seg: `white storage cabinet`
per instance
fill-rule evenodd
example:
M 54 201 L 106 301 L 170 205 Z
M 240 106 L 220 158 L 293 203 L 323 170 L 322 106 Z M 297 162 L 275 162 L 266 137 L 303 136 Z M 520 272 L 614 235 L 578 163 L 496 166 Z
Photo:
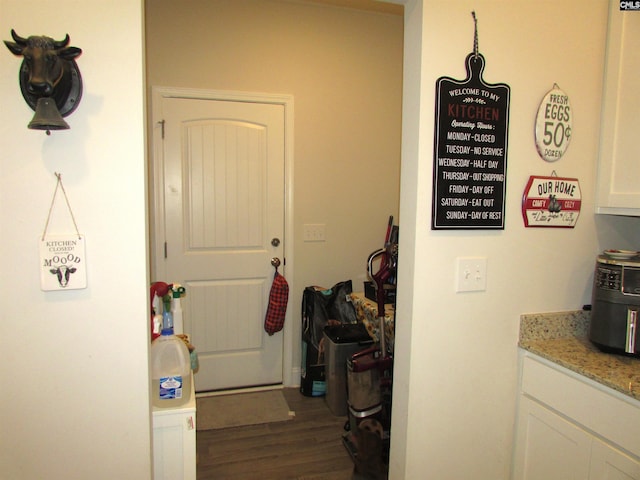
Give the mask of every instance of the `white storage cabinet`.
M 527 352 L 521 351 L 521 389 L 519 400 L 512 480 L 640 480 L 640 402 Z
M 610 0 L 605 69 L 597 182 L 596 213 L 640 216 L 640 161 L 640 142 L 638 142 L 638 111 L 640 111 L 640 92 L 637 87 L 640 73 L 640 13 L 631 11 L 620 11 L 620 0 Z
M 152 412 L 153 428 L 153 446 L 154 480 L 196 480 L 196 403 L 193 378 L 191 384 L 192 391 L 190 401 L 182 407 L 173 409 L 159 409 L 154 407 Z

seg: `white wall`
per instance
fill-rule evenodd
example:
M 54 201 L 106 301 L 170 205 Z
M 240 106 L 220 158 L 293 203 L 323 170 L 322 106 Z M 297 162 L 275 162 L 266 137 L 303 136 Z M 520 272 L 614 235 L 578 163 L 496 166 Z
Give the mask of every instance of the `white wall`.
M 493 480 L 509 478 L 517 379 L 516 365 L 519 318 L 520 313 L 579 309 L 590 301 L 592 274 L 597 253 L 604 248 L 638 248 L 640 241 L 640 219 L 594 215 L 595 177 L 607 12 L 607 1 L 541 0 L 409 0 L 405 5 L 405 49 L 403 143 L 400 214 L 403 231 L 400 242 L 396 356 L 390 478 L 484 479 Z M 473 49 L 473 10 L 478 18 L 479 50 L 487 60 L 483 78 L 489 83 L 507 82 L 511 89 L 506 208 L 506 225 L 503 231 L 430 231 L 435 93 L 435 81 L 442 76 L 465 79 L 464 59 Z M 524 228 L 521 212 L 522 193 L 530 175 L 550 175 L 554 169 L 559 176 L 578 177 L 582 191 L 582 210 L 575 229 Z M 556 82 L 570 97 L 574 115 L 572 143 L 564 157 L 552 165 L 538 157 L 534 141 L 534 123 L 539 103 Z M 488 260 L 488 284 L 485 292 L 454 293 L 454 264 L 459 256 L 486 256 Z
M 3 389 L 0 404 L 0 477 L 10 479 L 64 478 L 69 479 L 150 478 L 150 421 L 148 363 L 148 322 L 145 211 L 145 180 L 142 4 L 140 0 L 58 0 L 0 0 L 0 38 L 10 40 L 11 27 L 23 36 L 46 35 L 61 39 L 69 32 L 72 44 L 84 50 L 77 62 L 84 80 L 84 94 L 77 111 L 66 118 L 72 129 L 47 135 L 26 128 L 33 114 L 21 96 L 17 78 L 21 61 L 2 46 L 0 52 L 0 95 L 2 106 L 0 125 L 0 250 L 3 254 L 0 282 L 0 378 Z M 88 287 L 83 290 L 44 292 L 40 290 L 38 245 L 56 183 L 53 172 L 60 172 L 79 228 L 86 237 Z M 62 196 L 58 196 L 48 233 L 74 233 Z

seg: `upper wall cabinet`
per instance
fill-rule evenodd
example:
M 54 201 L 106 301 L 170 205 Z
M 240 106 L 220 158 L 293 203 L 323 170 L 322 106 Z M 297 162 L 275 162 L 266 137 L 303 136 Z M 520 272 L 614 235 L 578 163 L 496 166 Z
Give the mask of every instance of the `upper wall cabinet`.
M 640 12 L 632 11 L 620 11 L 620 0 L 610 0 L 608 32 L 607 38 L 599 162 L 596 199 L 596 213 L 640 216 L 640 48 Z

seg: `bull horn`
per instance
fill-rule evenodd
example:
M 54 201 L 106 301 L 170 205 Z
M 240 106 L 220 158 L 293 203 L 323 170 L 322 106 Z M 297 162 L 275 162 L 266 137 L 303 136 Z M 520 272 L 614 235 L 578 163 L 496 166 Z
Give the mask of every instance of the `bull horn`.
M 26 46 L 27 42 L 27 39 L 21 37 L 16 33 L 14 29 L 11 30 L 11 35 L 15 42 L 20 45 L 22 46 Z
M 69 43 L 70 39 L 69 34 L 66 34 L 64 40 L 60 41 L 55 41 L 54 39 L 54 48 L 58 49 L 61 48 L 66 47 Z

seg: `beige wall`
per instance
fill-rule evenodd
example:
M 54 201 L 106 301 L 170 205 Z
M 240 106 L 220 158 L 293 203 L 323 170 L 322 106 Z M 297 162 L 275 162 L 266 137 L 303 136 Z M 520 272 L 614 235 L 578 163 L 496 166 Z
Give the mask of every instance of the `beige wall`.
M 406 4 L 405 85 L 401 199 L 401 215 L 404 227 L 399 243 L 403 267 L 399 271 L 391 462 L 391 479 L 509 479 L 517 385 L 517 344 L 520 313 L 575 310 L 589 303 L 596 254 L 605 248 L 637 248 L 640 244 L 640 219 L 594 215 L 595 184 L 608 1 L 556 0 L 409 0 Z M 505 231 L 430 231 L 432 182 L 435 81 L 442 76 L 465 79 L 464 59 L 473 48 L 473 10 L 478 15 L 479 49 L 486 59 L 484 78 L 487 83 L 504 82 L 511 86 L 506 205 Z M 522 195 L 529 175 L 548 175 L 555 170 L 559 176 L 578 177 L 582 192 L 582 211 L 574 229 L 524 228 L 521 212 Z M 574 117 L 572 141 L 564 157 L 552 165 L 542 160 L 535 150 L 534 125 L 538 105 L 556 82 L 570 97 Z M 455 293 L 455 257 L 484 256 L 488 259 L 486 292 Z
M 403 26 L 402 16 L 300 2 L 261 0 L 194 0 L 183 2 L 152 0 L 146 6 L 147 59 L 148 86 L 183 87 L 292 95 L 294 99 L 294 230 L 285 240 L 294 243 L 294 272 L 289 307 L 294 312 L 293 319 L 298 325 L 302 289 L 309 285 L 331 286 L 338 281 L 353 279 L 355 289 L 362 290 L 368 254 L 382 246 L 389 214 L 398 220 L 400 157 Z M 326 243 L 305 243 L 302 238 L 303 224 L 326 224 Z M 294 366 L 299 366 L 299 331 L 296 327 L 293 334 Z
M 4 479 L 150 479 L 151 473 L 149 376 L 148 365 L 148 286 L 145 228 L 145 169 L 142 1 L 133 0 L 59 0 L 53 4 L 47 0 L 0 0 L 0 38 L 9 40 L 12 27 L 22 36 L 46 34 L 60 40 L 69 32 L 71 43 L 84 51 L 77 60 L 84 82 L 84 93 L 77 110 L 65 119 L 72 129 L 47 134 L 26 128 L 33 114 L 21 96 L 18 81 L 20 61 L 2 45 L 0 52 L 0 147 L 0 249 L 2 256 L 0 287 L 0 477 Z M 43 231 L 56 182 L 54 172 L 60 172 L 79 229 L 86 239 L 87 289 L 49 292 L 40 291 L 38 241 Z M 47 232 L 51 234 L 75 232 L 60 190 Z

